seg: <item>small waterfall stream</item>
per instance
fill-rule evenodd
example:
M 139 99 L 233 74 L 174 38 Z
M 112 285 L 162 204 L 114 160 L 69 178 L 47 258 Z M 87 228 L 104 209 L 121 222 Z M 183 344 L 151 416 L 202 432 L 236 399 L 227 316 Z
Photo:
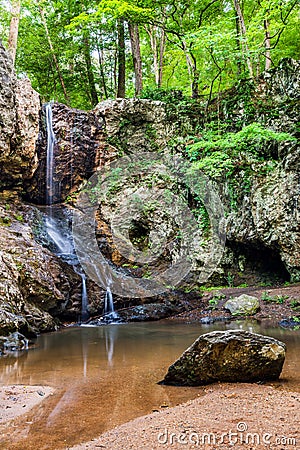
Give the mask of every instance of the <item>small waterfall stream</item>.
M 46 204 L 50 206 L 53 202 L 54 190 L 54 147 L 56 140 L 55 135 L 53 129 L 53 124 L 52 107 L 51 103 L 47 103 L 45 107 L 46 122 L 47 136 L 47 142 L 46 165 Z
M 47 207 L 45 211 L 45 216 L 44 221 L 47 235 L 53 245 L 51 249 L 54 253 L 60 257 L 66 262 L 73 267 L 74 271 L 80 276 L 82 281 L 81 303 L 81 313 L 79 321 L 83 323 L 88 321 L 89 317 L 87 285 L 87 279 L 81 267 L 75 251 L 73 239 L 68 223 L 68 219 L 64 216 L 62 207 L 54 204 L 56 200 L 58 190 L 55 184 L 55 149 L 56 139 L 53 127 L 52 103 L 48 103 L 45 107 L 45 111 L 47 131 L 46 177 L 46 201 Z M 110 286 L 112 281 L 108 279 L 105 297 L 104 314 L 106 317 L 105 323 L 112 323 L 118 320 L 119 316 L 114 309 L 113 295 Z
M 111 314 L 111 316 L 116 316 L 116 314 L 114 310 L 113 296 L 109 286 L 108 285 L 106 292 L 105 299 L 104 314 Z
M 104 311 L 104 315 L 108 316 L 109 322 L 111 322 L 119 318 L 118 314 L 115 312 L 114 308 L 113 295 L 110 288 L 111 282 L 112 282 L 111 279 L 108 279 L 105 297 Z
M 58 251 L 56 253 L 60 256 L 66 255 L 67 256 L 74 256 L 74 249 L 72 244 L 71 237 L 64 234 L 62 232 L 59 228 L 58 224 L 54 217 L 53 209 L 50 207 L 47 212 L 49 215 L 46 216 L 45 221 L 46 230 L 48 235 L 56 246 Z
M 84 273 L 82 273 L 80 274 L 82 281 L 82 299 L 81 318 L 81 322 L 83 322 L 87 321 L 89 317 L 88 308 L 88 298 L 86 281 L 86 277 Z

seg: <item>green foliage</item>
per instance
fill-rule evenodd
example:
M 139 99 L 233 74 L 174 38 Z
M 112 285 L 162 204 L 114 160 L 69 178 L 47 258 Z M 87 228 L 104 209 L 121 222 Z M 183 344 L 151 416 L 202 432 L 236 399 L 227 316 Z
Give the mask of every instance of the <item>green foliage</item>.
M 261 299 L 262 301 L 279 304 L 283 304 L 289 297 L 284 295 L 277 295 L 273 296 L 271 295 L 266 291 L 262 294 Z
M 204 132 L 200 138 L 196 137 L 193 144 L 187 145 L 186 150 L 191 161 L 194 161 L 202 157 L 213 154 L 213 152 L 219 152 L 219 158 L 225 160 L 225 155 L 233 157 L 238 155 L 243 152 L 249 153 L 257 157 L 262 155 L 263 149 L 268 143 L 273 142 L 279 143 L 285 141 L 294 142 L 298 141 L 294 137 L 287 133 L 280 133 L 264 127 L 260 124 L 255 122 L 246 126 L 240 131 L 236 133 L 230 132 L 224 133 L 220 135 L 219 132 L 211 131 Z
M 290 304 L 291 308 L 299 308 L 300 306 L 300 300 L 294 299 L 292 300 L 291 300 Z
M 231 174 L 234 167 L 230 157 L 225 153 L 220 151 L 216 151 L 210 155 L 204 157 L 200 161 L 194 162 L 191 167 L 191 171 L 197 172 L 198 170 L 202 171 L 206 174 L 212 178 L 216 179 L 221 177 L 227 174 Z
M 227 283 L 229 287 L 233 287 L 234 285 L 234 280 L 235 276 L 230 272 L 228 272 L 226 277 Z
M 217 291 L 222 289 L 226 289 L 226 286 L 213 286 L 209 287 L 205 286 L 200 286 L 200 291 L 203 292 L 208 292 Z
M 20 214 L 15 214 L 14 217 L 17 221 L 22 222 L 24 221 L 24 219 L 22 215 Z
M 182 92 L 183 91 L 172 89 L 167 89 L 155 87 L 148 86 L 143 89 L 140 95 L 140 98 L 151 99 L 157 101 L 162 101 L 166 103 L 175 104 L 177 105 L 179 101 L 181 102 L 186 101 L 184 102 L 189 102 L 193 101 L 189 98 L 184 96 Z
M 19 75 L 27 75 L 45 100 L 65 101 L 58 75 L 39 11 L 39 4 L 44 10 L 49 34 L 72 107 L 88 109 L 92 107 L 91 86 L 94 82 L 99 101 L 116 95 L 118 41 L 117 36 L 117 19 L 125 19 L 127 90 L 128 95 L 133 95 L 134 72 L 129 41 L 128 22 L 137 23 L 139 27 L 143 68 L 144 88 L 141 97 L 182 104 L 185 97 L 190 96 L 192 83 L 198 83 L 199 97 L 208 99 L 223 90 L 239 84 L 239 80 L 249 77 L 249 69 L 246 62 L 248 57 L 257 76 L 265 69 L 266 56 L 264 23 L 268 23 L 271 40 L 271 62 L 276 65 L 282 57 L 299 58 L 299 41 L 297 33 L 299 26 L 299 6 L 295 0 L 249 1 L 242 4 L 246 33 L 244 37 L 236 35 L 236 14 L 233 3 L 212 2 L 208 0 L 191 2 L 175 0 L 170 2 L 149 0 L 84 0 L 80 2 L 74 0 L 33 2 L 29 0 L 23 0 L 20 21 L 17 60 L 16 68 Z M 2 1 L 0 5 L 0 32 L 3 43 L 7 43 L 10 18 L 10 2 Z M 162 82 L 159 90 L 154 74 L 155 58 L 159 59 L 159 50 L 163 34 L 166 38 L 162 59 Z M 250 117 L 255 111 L 256 105 L 248 102 L 245 106 L 245 116 Z M 87 53 L 90 57 L 91 67 L 88 62 Z
M 215 298 L 213 298 L 208 301 L 209 305 L 212 310 L 217 309 L 218 305 L 218 300 Z

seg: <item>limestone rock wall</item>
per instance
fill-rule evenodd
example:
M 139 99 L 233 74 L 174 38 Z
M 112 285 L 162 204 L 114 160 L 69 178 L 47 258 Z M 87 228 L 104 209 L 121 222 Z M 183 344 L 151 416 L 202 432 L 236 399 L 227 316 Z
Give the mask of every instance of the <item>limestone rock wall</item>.
M 176 122 L 170 122 L 166 110 L 166 106 L 163 102 L 144 99 L 117 99 L 115 100 L 109 100 L 99 103 L 95 109 L 96 116 L 103 118 L 105 125 L 106 138 L 109 143 L 117 148 L 117 154 L 122 155 L 122 149 L 125 154 L 135 152 L 149 152 L 158 150 L 167 147 L 169 141 L 175 134 L 176 128 Z
M 248 272 L 266 270 L 282 281 L 290 278 L 295 281 L 300 280 L 300 243 L 299 210 L 300 181 L 299 174 L 300 148 L 298 143 L 283 143 L 273 150 L 276 161 L 276 168 L 270 172 L 258 169 L 254 170 L 249 181 L 250 187 L 247 193 L 238 192 L 246 177 L 242 170 L 236 174 L 236 192 L 240 194 L 236 206 L 232 208 L 228 186 L 225 181 L 217 185 L 227 213 L 227 233 L 228 245 L 221 265 L 216 272 L 213 283 L 218 284 L 227 283 L 228 274 L 235 272 L 235 283 L 249 282 L 260 282 L 259 278 L 245 276 L 248 267 Z M 300 62 L 287 59 L 282 61 L 278 67 L 263 75 L 258 83 L 246 81 L 222 94 L 212 102 L 208 110 L 208 121 L 217 119 L 228 123 L 229 130 L 236 131 L 255 121 L 279 132 L 287 132 L 299 138 L 298 126 L 300 114 L 299 96 L 300 72 Z M 97 106 L 95 112 L 104 118 L 107 140 L 117 149 L 116 155 L 133 154 L 145 151 L 168 150 L 169 140 L 182 132 L 182 118 L 179 113 L 171 118 L 167 107 L 164 103 L 135 99 L 118 100 L 103 102 Z M 189 112 L 186 112 L 186 124 L 190 124 Z M 202 117 L 199 113 L 198 123 L 201 127 Z M 261 149 L 262 154 L 267 153 L 269 149 Z M 252 262 L 246 261 L 251 253 Z M 198 263 L 196 254 L 194 268 Z M 125 193 L 129 186 L 124 186 Z M 114 248 L 110 251 L 114 256 Z

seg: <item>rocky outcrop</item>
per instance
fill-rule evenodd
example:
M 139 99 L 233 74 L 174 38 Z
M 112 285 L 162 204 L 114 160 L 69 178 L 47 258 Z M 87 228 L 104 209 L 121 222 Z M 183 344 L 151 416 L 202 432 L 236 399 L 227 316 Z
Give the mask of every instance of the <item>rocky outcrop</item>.
M 266 169 L 265 160 L 260 164 L 253 164 L 251 155 L 241 154 L 241 169 L 236 168 L 231 186 L 224 180 L 216 184 L 226 211 L 227 247 L 220 265 L 211 279 L 211 284 L 218 285 L 247 283 L 251 285 L 263 282 L 283 282 L 290 279 L 296 281 L 300 279 L 300 245 L 298 204 L 300 192 L 299 175 L 299 145 L 295 142 L 284 142 L 273 147 L 259 149 L 266 161 L 271 151 L 272 169 Z M 297 137 L 296 123 L 299 119 L 299 62 L 288 59 L 282 61 L 278 67 L 263 75 L 258 82 L 244 81 L 231 90 L 223 93 L 210 105 L 207 111 L 207 121 L 222 120 L 227 123 L 230 130 L 237 131 L 247 124 L 257 121 L 274 130 L 288 132 Z M 182 122 L 182 112 L 174 110 L 170 117 L 170 106 L 163 103 L 136 99 L 119 99 L 114 101 L 107 101 L 98 105 L 95 111 L 104 118 L 107 140 L 118 150 L 119 154 L 137 154 L 141 152 L 168 149 L 168 143 L 171 137 L 188 134 Z M 118 265 L 127 264 L 110 242 L 110 220 L 107 205 L 102 204 L 100 222 L 106 236 L 107 255 Z M 193 274 L 190 281 L 197 282 L 197 274 L 203 262 L 196 250 L 193 256 Z M 153 229 L 153 212 L 140 224 L 138 232 L 143 229 Z M 184 112 L 187 124 L 191 124 L 192 109 Z M 124 194 L 133 191 L 133 187 L 126 182 L 123 187 Z M 198 128 L 203 126 L 201 113 L 198 117 Z M 170 183 L 164 187 L 160 179 L 160 188 L 173 188 Z M 141 233 L 135 239 L 146 239 Z M 119 204 L 115 197 L 110 203 Z M 105 242 L 101 233 L 101 246 Z M 188 204 L 193 209 L 193 200 Z M 165 228 L 172 229 L 168 223 Z M 161 216 L 155 221 L 160 222 Z
M 241 154 L 241 170 L 236 169 L 230 180 L 218 185 L 227 213 L 227 244 L 230 254 L 225 255 L 230 263 L 226 265 L 226 258 L 223 259 L 224 275 L 226 280 L 226 271 L 234 272 L 236 284 L 247 282 L 246 271 L 249 266 L 249 255 L 253 254 L 250 272 L 254 273 L 255 267 L 265 265 L 265 271 L 276 274 L 275 278 L 270 277 L 271 282 L 289 280 L 300 281 L 300 252 L 299 202 L 300 198 L 299 163 L 300 152 L 298 123 L 300 116 L 300 99 L 299 95 L 300 73 L 300 62 L 289 59 L 281 60 L 278 67 L 264 74 L 258 82 L 246 81 L 219 96 L 210 107 L 209 114 L 211 120 L 217 119 L 227 121 L 230 131 L 238 131 L 244 126 L 256 121 L 277 132 L 288 132 L 298 139 L 298 141 L 283 142 L 268 148 L 263 146 L 258 149 L 262 157 L 261 163 L 254 163 L 250 153 Z M 264 258 L 270 252 L 267 258 L 269 262 Z
M 170 121 L 167 113 L 166 106 L 163 102 L 136 98 L 134 99 L 123 99 L 109 100 L 99 103 L 95 109 L 95 114 L 99 117 L 104 119 L 107 141 L 117 149 L 117 155 L 120 155 L 123 149 L 125 154 L 140 152 L 148 152 L 155 151 L 166 148 L 169 141 L 175 134 L 175 130 L 179 131 L 176 121 L 172 122 Z
M 22 182 L 25 182 L 31 179 L 37 168 L 38 164 L 38 158 L 36 144 L 38 137 L 40 126 L 40 117 L 41 103 L 39 94 L 31 87 L 30 79 L 23 79 L 17 80 L 16 91 L 16 133 L 17 137 L 16 156 L 22 160 Z
M 1 174 L 0 185 L 0 189 L 20 186 L 21 188 L 24 181 L 31 178 L 37 166 L 36 141 L 38 137 L 39 127 L 40 100 L 39 96 L 32 88 L 28 79 L 17 80 L 14 71 L 11 59 L 0 43 L 0 150 L 0 170 Z
M 9 354 L 25 350 L 29 349 L 28 348 L 28 340 L 25 336 L 18 332 L 13 332 L 15 333 L 11 333 L 9 336 L 3 337 L 5 336 L 0 336 L 0 356 L 7 354 Z
M 244 331 L 229 330 L 224 332 L 218 331 L 202 335 L 188 348 L 176 362 L 170 366 L 166 375 L 163 381 L 164 384 L 194 386 L 217 382 L 253 382 L 270 380 L 274 380 L 279 378 L 285 358 L 285 353 L 286 347 L 284 343 L 272 338 Z
M 11 142 L 15 136 L 15 98 L 16 78 L 13 69 L 12 61 L 4 49 L 0 41 L 0 119 L 0 138 L 1 160 L 0 159 L 1 167 L 1 174 L 2 172 L 2 167 L 5 160 L 4 158 L 8 156 L 10 149 Z M 2 184 L 3 180 L 1 180 Z
M 293 281 L 300 281 L 300 241 L 299 214 L 300 188 L 298 158 L 300 154 L 300 148 L 291 148 L 289 153 L 272 173 L 266 176 L 257 178 L 253 177 L 249 181 L 252 185 L 249 194 L 243 198 L 243 202 L 238 206 L 238 210 L 230 213 L 227 220 L 227 239 L 232 242 L 243 244 L 256 250 L 258 261 L 265 252 L 265 249 L 271 249 L 278 254 Z M 276 272 L 276 266 L 273 271 Z
M 224 309 L 229 310 L 232 315 L 253 315 L 257 313 L 260 307 L 260 305 L 259 301 L 256 297 L 250 296 L 246 294 L 243 294 L 238 297 L 230 299 L 224 304 Z
M 189 308 L 188 302 L 183 303 L 183 302 L 178 301 L 163 300 L 161 297 L 161 303 L 147 303 L 125 308 L 118 309 L 118 311 L 113 314 L 109 313 L 99 318 L 90 320 L 88 321 L 89 325 L 102 325 L 107 323 L 116 322 L 136 322 L 155 321 L 170 317 L 179 313 Z M 174 294 L 174 300 L 177 298 Z

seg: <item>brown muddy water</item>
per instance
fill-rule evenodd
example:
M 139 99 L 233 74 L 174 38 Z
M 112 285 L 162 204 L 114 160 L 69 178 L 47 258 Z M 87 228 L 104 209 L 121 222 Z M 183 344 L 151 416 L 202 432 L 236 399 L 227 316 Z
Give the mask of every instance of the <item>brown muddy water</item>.
M 284 388 L 300 391 L 300 331 L 285 330 L 277 328 L 263 328 L 256 323 L 246 322 L 235 323 L 205 326 L 205 325 L 165 323 L 150 323 L 70 328 L 55 333 L 42 335 L 37 339 L 35 347 L 17 357 L 7 357 L 0 359 L 0 384 L 50 385 L 56 389 L 54 394 L 28 413 L 7 424 L 0 425 L 0 448 L 12 450 L 53 450 L 66 449 L 78 443 L 90 440 L 108 429 L 154 410 L 175 405 L 203 395 L 204 387 L 190 388 L 161 386 L 157 384 L 163 377 L 169 365 L 201 334 L 215 330 L 239 328 L 272 336 L 284 341 L 287 345 L 287 356 L 280 381 L 272 384 L 281 384 Z

